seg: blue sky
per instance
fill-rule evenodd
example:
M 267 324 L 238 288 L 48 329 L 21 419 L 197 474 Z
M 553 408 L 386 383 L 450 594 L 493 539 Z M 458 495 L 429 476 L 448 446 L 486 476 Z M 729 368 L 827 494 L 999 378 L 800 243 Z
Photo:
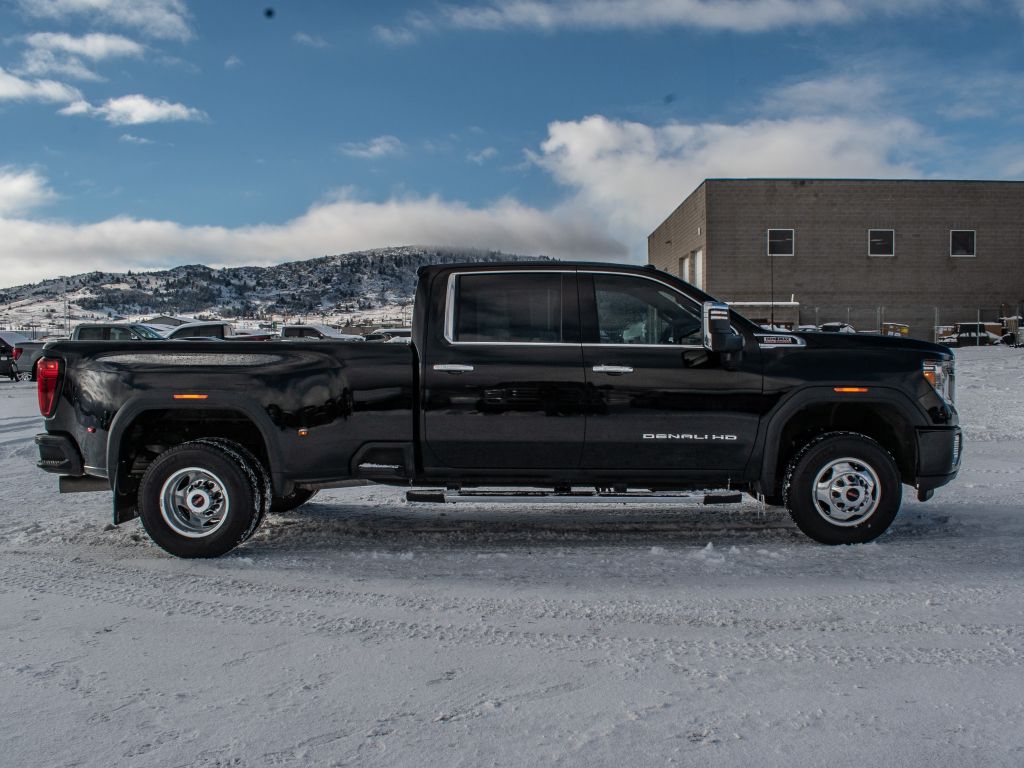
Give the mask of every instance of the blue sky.
M 132 0 L 0 0 L 0 286 L 92 269 L 156 268 L 179 263 L 262 264 L 385 245 L 460 245 L 575 258 L 643 260 L 647 234 L 705 177 L 740 176 L 1022 178 L 1024 166 L 1024 0 L 515 0 L 461 0 L 451 3 Z

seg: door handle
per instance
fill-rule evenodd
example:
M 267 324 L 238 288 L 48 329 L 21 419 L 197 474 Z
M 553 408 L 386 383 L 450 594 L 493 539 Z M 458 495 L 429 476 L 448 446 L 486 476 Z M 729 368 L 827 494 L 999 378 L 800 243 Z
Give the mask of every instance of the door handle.
M 622 375 L 632 373 L 634 369 L 630 366 L 612 365 L 596 365 L 591 369 L 596 373 L 604 373 L 610 375 Z
M 474 366 L 470 365 L 450 363 L 452 364 L 437 364 L 433 365 L 433 370 L 437 371 L 457 374 L 474 371 Z

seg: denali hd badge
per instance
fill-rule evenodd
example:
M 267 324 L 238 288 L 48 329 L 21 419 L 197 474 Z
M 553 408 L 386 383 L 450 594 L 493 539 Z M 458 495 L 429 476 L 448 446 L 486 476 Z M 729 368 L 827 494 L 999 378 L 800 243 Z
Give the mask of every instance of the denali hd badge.
M 673 440 L 696 441 L 735 441 L 739 438 L 735 435 L 719 434 L 661 433 L 643 433 L 643 440 Z

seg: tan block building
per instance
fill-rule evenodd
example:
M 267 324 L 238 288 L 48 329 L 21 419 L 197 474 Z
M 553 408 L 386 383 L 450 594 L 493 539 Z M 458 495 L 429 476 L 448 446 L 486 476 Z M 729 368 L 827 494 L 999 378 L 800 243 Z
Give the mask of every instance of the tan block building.
M 858 330 L 879 329 L 882 323 L 906 323 L 914 337 L 933 339 L 936 326 L 997 318 L 1019 313 L 1024 300 L 1024 182 L 980 181 L 779 179 L 706 179 L 648 238 L 649 263 L 689 281 L 722 300 L 738 303 L 739 311 L 756 320 L 798 316 L 800 323 L 850 322 Z

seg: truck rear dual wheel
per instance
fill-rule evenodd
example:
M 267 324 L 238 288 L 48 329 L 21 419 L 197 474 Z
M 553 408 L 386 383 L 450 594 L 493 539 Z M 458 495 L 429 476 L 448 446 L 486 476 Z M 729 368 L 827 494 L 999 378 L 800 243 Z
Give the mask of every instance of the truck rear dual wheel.
M 820 436 L 804 447 L 788 464 L 783 491 L 785 504 L 792 518 L 801 531 L 816 541 L 830 545 L 864 543 L 875 539 L 887 530 L 899 511 L 902 497 L 901 478 L 895 461 L 890 453 L 873 439 L 856 433 L 836 432 Z
M 208 439 L 188 442 L 160 454 L 146 470 L 139 488 L 139 510 L 142 524 L 153 541 L 170 554 L 185 558 L 205 558 L 223 555 L 249 538 L 261 523 L 270 504 L 269 483 L 262 465 L 243 447 L 228 441 Z

